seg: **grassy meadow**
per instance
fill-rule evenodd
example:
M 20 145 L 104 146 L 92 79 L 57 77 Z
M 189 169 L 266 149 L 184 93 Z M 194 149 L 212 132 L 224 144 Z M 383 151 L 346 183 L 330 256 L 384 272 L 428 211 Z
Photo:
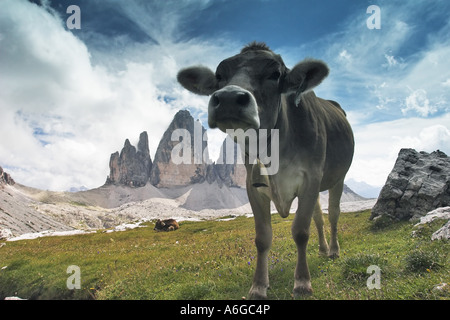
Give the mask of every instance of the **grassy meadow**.
M 13 242 L 0 241 L 0 299 L 9 296 L 16 296 L 27 299 L 97 299 L 101 300 L 120 299 L 228 299 L 239 300 L 246 296 L 251 285 L 255 264 L 254 227 L 253 218 L 240 217 L 227 221 L 180 222 L 180 230 L 170 232 L 155 232 L 150 222 L 146 227 L 120 232 L 107 233 L 103 232 L 75 236 L 49 237 Z M 442 290 L 436 290 L 435 286 L 444 283 L 450 283 L 449 256 L 449 241 L 430 241 L 431 233 L 442 226 L 442 220 L 418 229 L 411 222 L 391 223 L 369 221 L 370 211 L 353 213 L 342 213 L 339 224 L 341 257 L 334 260 L 319 256 L 317 235 L 314 224 L 308 247 L 308 258 L 314 294 L 302 299 L 450 299 L 449 284 Z M 296 258 L 296 249 L 290 231 L 293 215 L 285 219 L 273 214 L 273 243 L 269 262 L 271 287 L 268 292 L 269 299 L 292 299 L 293 280 Z M 377 265 L 381 270 L 380 289 L 367 289 L 367 279 L 372 275 L 366 272 L 369 265 Z M 81 288 L 68 290 L 67 281 L 72 274 L 67 272 L 67 268 L 72 265 L 78 266 L 80 271 Z

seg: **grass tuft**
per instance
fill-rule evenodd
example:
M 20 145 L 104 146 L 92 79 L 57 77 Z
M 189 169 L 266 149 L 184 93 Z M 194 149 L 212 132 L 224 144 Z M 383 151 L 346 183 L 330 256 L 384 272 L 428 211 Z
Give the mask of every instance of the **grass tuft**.
M 405 265 L 406 263 L 405 269 L 410 272 L 417 273 L 431 272 L 431 270 L 435 271 L 443 267 L 442 261 L 443 259 L 441 256 L 439 251 L 435 249 L 430 249 L 426 251 L 422 250 L 423 249 L 419 249 L 411 252 L 406 255 L 405 260 Z

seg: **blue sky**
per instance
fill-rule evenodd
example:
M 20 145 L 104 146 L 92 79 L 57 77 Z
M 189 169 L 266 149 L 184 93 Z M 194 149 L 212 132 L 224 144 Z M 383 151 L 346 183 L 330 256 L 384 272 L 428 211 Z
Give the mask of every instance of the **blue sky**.
M 75 0 L 51 1 L 3 0 L 0 21 L 0 111 L 2 117 L 0 151 L 0 164 L 20 183 L 49 190 L 65 190 L 83 185 L 92 188 L 102 185 L 106 179 L 110 153 L 121 149 L 125 138 L 136 144 L 140 132 L 146 130 L 149 134 L 151 156 L 176 111 L 187 108 L 206 125 L 207 98 L 195 96 L 180 87 L 175 80 L 178 69 L 200 63 L 214 69 L 221 60 L 235 54 L 247 43 L 254 40 L 264 41 L 291 66 L 308 56 L 324 60 L 331 69 L 330 75 L 315 91 L 318 96 L 338 101 L 344 108 L 354 129 L 357 146 L 354 161 L 347 178 L 381 187 L 392 168 L 400 148 L 409 147 L 430 152 L 439 149 L 450 155 L 450 38 L 449 1 L 395 1 L 325 0 L 316 2 L 285 0 L 173 0 L 163 1 Z M 66 25 L 68 5 L 78 5 L 81 11 L 81 29 L 69 30 Z M 378 5 L 381 13 L 381 29 L 367 29 L 366 21 L 372 15 L 365 12 L 370 5 Z M 223 135 L 217 130 L 209 130 L 210 154 L 217 154 Z

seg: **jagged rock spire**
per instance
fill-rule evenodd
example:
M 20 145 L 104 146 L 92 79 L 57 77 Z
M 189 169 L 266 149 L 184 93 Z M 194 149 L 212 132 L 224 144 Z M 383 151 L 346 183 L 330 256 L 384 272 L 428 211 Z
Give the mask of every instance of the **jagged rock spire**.
M 124 146 L 120 153 L 118 152 L 111 154 L 109 166 L 110 166 L 110 174 L 107 179 L 106 184 L 119 184 L 134 187 L 140 187 L 145 186 L 149 179 L 152 163 L 149 152 L 148 135 L 146 131 L 145 131 L 140 134 L 137 151 L 131 144 L 130 141 L 126 138 Z

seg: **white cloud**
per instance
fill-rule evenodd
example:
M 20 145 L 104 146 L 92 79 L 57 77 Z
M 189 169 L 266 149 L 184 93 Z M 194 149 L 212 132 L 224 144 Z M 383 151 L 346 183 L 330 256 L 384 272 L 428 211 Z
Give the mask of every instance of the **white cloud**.
M 385 53 L 385 57 L 387 61 L 387 65 L 390 67 L 395 66 L 399 63 L 398 62 L 395 58 L 394 56 L 390 56 L 386 54 Z
M 442 116 L 434 118 L 412 118 L 381 122 L 372 124 L 356 123 L 352 122 L 353 118 L 349 118 L 353 127 L 356 145 L 353 163 L 347 176 L 348 179 L 352 178 L 357 181 L 362 181 L 375 186 L 382 186 L 393 167 L 396 159 L 401 148 L 411 148 L 421 151 L 432 152 L 439 149 L 450 156 L 450 114 L 446 114 Z
M 449 127 L 442 124 L 438 124 L 424 127 L 415 135 L 397 136 L 394 137 L 394 145 L 399 146 L 403 146 L 423 151 L 431 152 L 439 149 L 440 150 L 450 154 L 450 132 Z
M 435 30 L 426 37 L 426 41 L 416 38 L 417 33 L 422 33 L 428 29 L 419 23 L 414 17 L 420 17 L 424 7 L 429 5 L 425 1 L 416 4 L 404 3 L 401 10 L 396 3 L 384 3 L 380 5 L 383 23 L 381 30 L 369 30 L 361 25 L 360 16 L 351 16 L 344 24 L 344 28 L 313 43 L 305 44 L 299 51 L 310 51 L 315 48 L 320 48 L 323 52 L 317 51 L 329 65 L 331 71 L 329 76 L 317 90 L 324 97 L 337 100 L 347 110 L 354 110 L 358 108 L 365 108 L 367 113 L 384 120 L 388 117 L 419 116 L 425 117 L 449 111 L 450 99 L 449 83 L 450 75 L 450 42 L 444 31 L 450 30 L 450 22 L 439 30 Z M 412 53 L 410 47 L 419 48 Z
M 0 13 L 0 111 L 2 118 L 0 133 L 2 140 L 0 147 L 0 165 L 6 168 L 19 183 L 44 189 L 66 190 L 73 186 L 97 187 L 103 184 L 109 172 L 108 166 L 110 154 L 121 149 L 126 138 L 136 144 L 141 131 L 148 131 L 150 151 L 153 157 L 163 133 L 178 110 L 188 108 L 200 117 L 206 114 L 206 98 L 187 93 L 176 82 L 176 74 L 179 68 L 204 61 L 205 65 L 214 65 L 234 47 L 229 43 L 206 44 L 196 41 L 177 43 L 167 42 L 163 45 L 141 44 L 131 45 L 120 52 L 96 52 L 96 65 L 92 61 L 92 57 L 86 45 L 65 28 L 64 22 L 47 10 L 28 1 L 4 1 Z
M 397 57 L 397 59 L 394 55 L 384 54 L 385 60 L 386 58 L 386 63 L 384 64 L 381 65 L 389 70 L 394 68 L 403 69 L 406 67 L 405 61 L 404 63 L 403 59 Z
M 402 113 L 406 114 L 410 111 L 414 111 L 424 118 L 435 113 L 437 110 L 436 106 L 431 105 L 429 100 L 427 97 L 427 93 L 424 89 L 419 89 L 414 91 L 405 99 L 406 107 L 401 109 Z
M 95 67 L 91 65 L 89 52 L 86 46 L 63 27 L 62 23 L 54 16 L 36 5 L 23 1 L 8 1 L 3 7 L 0 17 L 2 39 L 0 61 L 1 79 L 0 108 L 4 124 L 0 128 L 0 135 L 11 139 L 3 139 L 0 149 L 0 161 L 3 166 L 11 167 L 11 172 L 17 181 L 33 186 L 57 190 L 66 189 L 75 184 L 97 187 L 106 179 L 109 154 L 119 148 L 117 144 L 128 136 L 138 136 L 140 131 L 153 129 L 155 134 L 161 134 L 173 114 L 169 106 L 156 103 L 157 90 L 150 77 L 151 65 L 129 65 L 123 73 L 111 74 L 100 66 Z M 154 118 L 155 111 L 159 114 L 159 119 Z
M 450 78 L 441 83 L 443 85 L 441 86 L 448 87 L 450 88 Z
M 121 12 L 133 21 L 151 38 L 163 46 L 172 44 L 179 38 L 179 34 L 183 32 L 179 26 L 186 22 L 184 20 L 191 17 L 211 4 L 211 0 L 176 0 L 154 1 L 145 1 L 114 1 L 115 5 L 119 6 Z M 149 18 L 149 13 L 152 13 Z
M 352 59 L 352 57 L 348 52 L 348 51 L 344 49 L 345 50 L 342 50 L 339 54 L 339 59 L 345 63 L 350 63 Z

